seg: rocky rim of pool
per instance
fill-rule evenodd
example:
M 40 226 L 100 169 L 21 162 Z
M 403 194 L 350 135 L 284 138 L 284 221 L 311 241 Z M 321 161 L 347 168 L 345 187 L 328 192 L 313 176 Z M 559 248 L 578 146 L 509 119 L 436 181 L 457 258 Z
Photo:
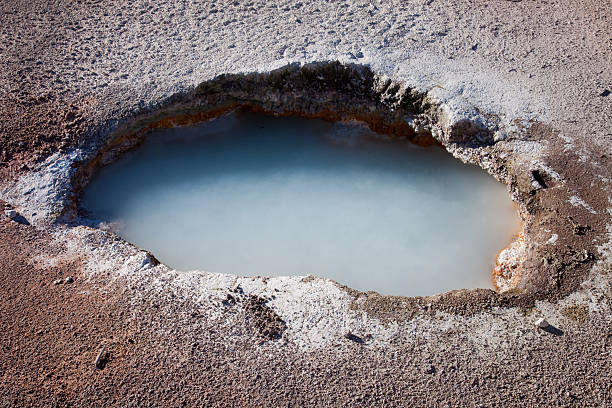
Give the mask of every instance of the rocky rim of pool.
M 542 151 L 563 148 L 552 143 L 543 147 L 538 141 L 541 135 L 555 131 L 544 124 L 515 121 L 509 124 L 494 115 L 485 115 L 464 105 L 458 109 L 445 102 L 445 93 L 435 88 L 427 92 L 408 87 L 405 83 L 375 73 L 367 66 L 336 62 L 287 65 L 267 73 L 225 74 L 204 82 L 191 91 L 176 94 L 154 105 L 134 111 L 110 123 L 99 124 L 90 131 L 97 135 L 89 145 L 54 155 L 19 183 L 5 188 L 3 194 L 5 200 L 14 202 L 23 214 L 35 224 L 61 230 L 77 242 L 90 235 L 103 236 L 112 243 L 104 252 L 118 256 L 116 238 L 105 232 L 79 228 L 78 201 L 82 190 L 97 169 L 112 162 L 123 153 L 139 145 L 151 129 L 190 125 L 209 120 L 234 110 L 253 111 L 274 115 L 290 115 L 334 121 L 357 121 L 365 123 L 374 131 L 424 146 L 441 145 L 459 160 L 478 165 L 507 186 L 511 197 L 518 205 L 522 221 L 522 230 L 510 245 L 499 253 L 497 266 L 493 272 L 493 281 L 498 293 L 488 290 L 464 290 L 437 295 L 426 300 L 417 298 L 401 301 L 412 314 L 418 311 L 423 302 L 437 304 L 440 309 L 472 313 L 496 305 L 515 306 L 531 304 L 537 299 L 557 299 L 567 295 L 578 287 L 597 258 L 597 245 L 602 243 L 592 236 L 604 231 L 604 219 L 576 195 L 574 184 L 581 176 L 578 166 L 575 174 L 561 176 L 554 168 L 554 164 L 542 159 Z M 125 257 L 121 270 L 141 270 L 151 268 L 152 275 L 159 262 L 152 255 L 122 242 L 121 256 Z M 395 300 L 374 293 L 360 294 L 347 287 L 341 289 L 357 299 L 359 307 L 367 310 Z M 50 178 L 65 179 L 50 190 L 37 188 L 38 179 Z M 576 214 L 577 207 L 588 210 Z

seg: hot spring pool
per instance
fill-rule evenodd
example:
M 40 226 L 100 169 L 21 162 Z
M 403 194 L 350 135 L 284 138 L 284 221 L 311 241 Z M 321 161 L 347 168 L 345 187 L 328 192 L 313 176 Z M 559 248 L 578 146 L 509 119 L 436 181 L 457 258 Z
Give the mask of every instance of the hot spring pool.
M 441 148 L 423 148 L 404 142 L 391 142 L 359 125 L 329 123 L 324 121 L 241 113 L 228 115 L 196 127 L 186 127 L 154 131 L 142 146 L 100 171 L 85 191 L 81 205 L 93 219 L 110 226 L 125 239 L 151 252 L 164 263 L 181 270 L 198 270 L 246 275 L 315 275 L 330 278 L 358 290 L 408 296 L 427 295 L 460 288 L 490 288 L 495 256 L 519 229 L 519 219 L 504 187 L 478 167 L 462 164 Z

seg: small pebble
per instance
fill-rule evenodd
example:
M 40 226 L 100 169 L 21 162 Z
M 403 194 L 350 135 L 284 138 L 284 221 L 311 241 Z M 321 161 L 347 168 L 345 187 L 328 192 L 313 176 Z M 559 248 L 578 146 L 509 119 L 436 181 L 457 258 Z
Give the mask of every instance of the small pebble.
M 543 329 L 548 327 L 550 325 L 546 319 L 544 318 L 539 318 L 535 323 L 536 326 Z
M 16 210 L 12 209 L 9 209 L 4 211 L 5 215 L 10 219 L 12 219 L 16 218 L 17 214 Z
M 74 282 L 73 278 L 69 276 L 69 278 L 68 276 L 65 280 L 65 283 L 70 283 Z
M 62 284 L 63 282 L 63 280 L 62 279 L 58 279 L 53 282 L 56 286 L 57 285 Z

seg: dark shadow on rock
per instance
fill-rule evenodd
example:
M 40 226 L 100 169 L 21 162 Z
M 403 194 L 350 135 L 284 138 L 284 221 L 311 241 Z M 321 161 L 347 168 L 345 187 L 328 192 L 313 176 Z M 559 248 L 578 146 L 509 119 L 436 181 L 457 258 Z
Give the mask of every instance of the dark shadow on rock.
M 564 335 L 564 331 L 561 330 L 552 325 L 548 325 L 547 327 L 543 328 L 542 329 L 542 330 L 555 336 L 560 336 Z

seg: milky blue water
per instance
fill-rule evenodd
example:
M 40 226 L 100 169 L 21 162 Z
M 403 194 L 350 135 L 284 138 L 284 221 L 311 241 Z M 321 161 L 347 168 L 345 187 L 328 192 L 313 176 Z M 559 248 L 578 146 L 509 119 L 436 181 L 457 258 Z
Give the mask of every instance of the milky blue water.
M 518 217 L 504 186 L 476 166 L 464 165 L 441 148 L 422 148 L 406 143 L 388 141 L 360 126 L 297 118 L 278 118 L 256 114 L 231 114 L 199 126 L 154 131 L 142 146 L 101 171 L 85 191 L 82 205 L 94 218 L 115 229 L 119 235 L 152 253 L 164 263 L 181 270 L 198 270 L 246 275 L 315 275 L 329 278 L 359 290 L 407 296 L 426 295 L 462 288 L 491 288 L 491 271 L 497 251 L 507 245 L 519 228 Z

